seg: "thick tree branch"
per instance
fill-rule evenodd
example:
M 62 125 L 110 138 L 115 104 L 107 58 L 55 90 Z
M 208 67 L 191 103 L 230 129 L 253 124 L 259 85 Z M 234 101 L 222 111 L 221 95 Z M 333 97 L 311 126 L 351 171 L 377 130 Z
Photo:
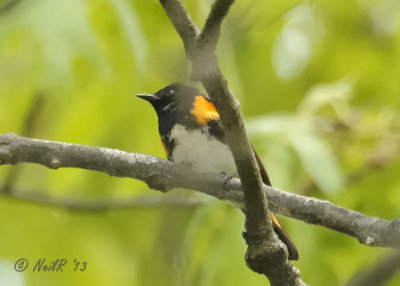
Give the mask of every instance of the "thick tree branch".
M 232 152 L 244 193 L 244 202 L 246 218 L 245 228 L 248 247 L 246 255 L 246 262 L 253 271 L 266 275 L 272 285 L 304 285 L 300 278 L 299 272 L 287 259 L 287 250 L 275 234 L 272 228 L 266 197 L 262 190 L 263 186 L 254 154 L 245 130 L 242 116 L 234 99 L 228 87 L 227 82 L 220 70 L 214 51 L 219 37 L 220 27 L 233 1 L 229 0 L 216 0 L 207 19 L 204 30 L 194 40 L 191 34 L 185 34 L 194 24 L 189 17 L 179 17 L 177 12 L 172 11 L 177 7 L 185 12 L 180 14 L 187 15 L 185 9 L 179 0 L 160 0 L 168 16 L 181 37 L 188 57 L 192 63 L 192 79 L 201 81 L 208 94 L 211 98 L 217 109 L 224 127 L 226 140 Z M 188 27 L 184 30 L 182 26 Z
M 243 203 L 243 197 L 240 180 L 235 178 L 227 180 L 225 175 L 199 173 L 183 165 L 173 163 L 154 156 L 134 153 L 129 153 L 118 150 L 27 138 L 18 136 L 12 133 L 0 134 L 0 163 L 4 165 L 26 162 L 40 164 L 53 169 L 65 167 L 72 167 L 103 172 L 112 176 L 134 178 L 146 182 L 150 187 L 158 190 L 165 191 L 175 188 L 188 188 L 224 200 L 234 201 Z M 289 193 L 264 185 L 263 189 L 268 196 L 271 209 L 276 212 L 308 223 L 318 225 L 347 234 L 357 239 L 362 243 L 369 246 L 400 248 L 400 218 L 390 221 L 375 217 L 369 217 L 355 211 L 336 206 L 329 202 Z M 25 195 L 25 199 L 31 199 Z

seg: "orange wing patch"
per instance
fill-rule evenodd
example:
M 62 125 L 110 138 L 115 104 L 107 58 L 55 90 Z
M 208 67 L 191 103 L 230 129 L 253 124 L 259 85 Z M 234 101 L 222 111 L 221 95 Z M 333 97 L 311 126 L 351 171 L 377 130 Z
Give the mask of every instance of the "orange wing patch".
M 165 143 L 163 141 L 163 137 L 162 136 L 160 137 L 162 146 L 167 158 L 168 160 L 169 158 L 169 153 L 167 148 L 166 147 Z
M 213 120 L 217 120 L 220 118 L 218 113 L 213 103 L 211 102 L 206 98 L 203 96 L 199 95 L 195 97 L 195 99 L 192 111 L 191 109 L 191 113 L 195 116 L 196 121 L 201 125 L 205 125 L 208 121 Z

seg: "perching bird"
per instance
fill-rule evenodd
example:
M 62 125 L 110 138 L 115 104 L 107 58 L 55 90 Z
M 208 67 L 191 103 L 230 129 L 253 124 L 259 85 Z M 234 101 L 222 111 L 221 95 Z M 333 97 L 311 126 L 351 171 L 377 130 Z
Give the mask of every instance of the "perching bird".
M 203 94 L 197 89 L 178 83 L 174 83 L 160 90 L 153 94 L 138 94 L 137 96 L 151 103 L 157 113 L 159 132 L 164 150 L 168 159 L 174 162 L 187 164 L 199 171 L 206 172 L 224 173 L 230 176 L 237 176 L 237 172 L 233 157 L 230 149 L 226 142 L 224 130 L 220 117 L 214 105 L 208 97 Z M 299 260 L 298 252 L 294 244 L 284 230 L 274 213 L 270 212 L 274 230 L 280 239 L 286 246 L 288 250 L 290 260 Z M 258 155 L 253 149 L 260 171 L 262 180 L 264 184 L 271 186 L 270 180 L 264 167 Z

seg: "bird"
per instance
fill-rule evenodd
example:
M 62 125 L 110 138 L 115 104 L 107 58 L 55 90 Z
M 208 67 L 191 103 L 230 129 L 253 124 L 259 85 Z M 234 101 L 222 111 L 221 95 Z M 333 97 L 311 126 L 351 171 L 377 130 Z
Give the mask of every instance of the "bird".
M 158 118 L 158 129 L 162 146 L 169 161 L 185 164 L 200 172 L 222 173 L 228 176 L 234 177 L 238 177 L 236 167 L 232 153 L 226 141 L 224 128 L 217 109 L 208 96 L 202 93 L 199 89 L 180 83 L 173 83 L 151 94 L 137 94 L 137 97 L 147 101 L 153 106 Z M 287 247 L 289 260 L 299 260 L 299 255 L 296 246 L 285 231 L 274 213 L 270 212 L 273 228 L 278 237 Z M 264 166 L 254 148 L 252 147 L 260 173 L 262 181 L 266 185 L 271 186 L 271 182 Z M 245 212 L 242 205 L 241 210 Z

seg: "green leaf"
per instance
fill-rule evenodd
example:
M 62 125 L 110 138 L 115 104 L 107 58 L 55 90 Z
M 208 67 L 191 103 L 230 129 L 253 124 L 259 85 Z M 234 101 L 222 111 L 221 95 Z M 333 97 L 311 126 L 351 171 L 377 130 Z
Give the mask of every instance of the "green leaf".
M 323 140 L 310 130 L 307 127 L 307 121 L 296 123 L 296 128 L 292 128 L 292 132 L 288 132 L 288 137 L 291 142 L 294 149 L 297 153 L 305 169 L 321 190 L 330 193 L 335 193 L 341 190 L 343 186 L 343 178 L 339 167 L 335 157 L 331 149 Z

